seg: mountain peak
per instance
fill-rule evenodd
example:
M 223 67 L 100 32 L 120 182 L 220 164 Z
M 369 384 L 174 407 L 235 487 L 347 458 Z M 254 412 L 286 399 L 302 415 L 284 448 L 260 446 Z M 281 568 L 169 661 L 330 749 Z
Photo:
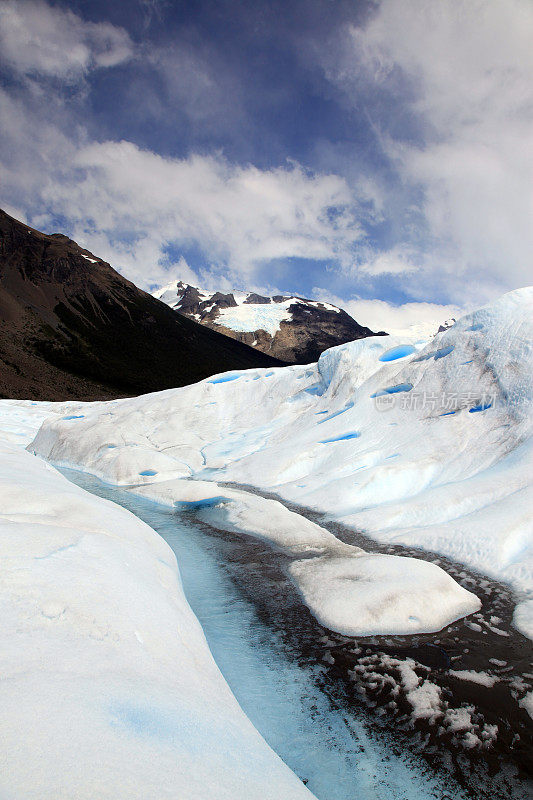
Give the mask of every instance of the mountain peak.
M 280 365 L 276 360 L 173 313 L 165 304 L 139 289 L 105 262 L 63 234 L 44 235 L 0 210 L 0 396 L 55 400 L 70 399 L 96 399 L 144 393 L 192 383 L 221 371 Z M 192 297 L 196 289 L 184 286 Z
M 317 359 L 325 349 L 357 339 L 375 335 L 370 329 L 360 325 L 343 310 L 329 303 L 309 299 L 292 294 L 275 295 L 270 297 L 253 292 L 234 290 L 228 292 L 207 290 L 187 284 L 179 278 L 154 292 L 154 296 L 163 301 L 177 312 L 226 335 L 249 345 L 262 352 L 291 363 L 307 363 Z

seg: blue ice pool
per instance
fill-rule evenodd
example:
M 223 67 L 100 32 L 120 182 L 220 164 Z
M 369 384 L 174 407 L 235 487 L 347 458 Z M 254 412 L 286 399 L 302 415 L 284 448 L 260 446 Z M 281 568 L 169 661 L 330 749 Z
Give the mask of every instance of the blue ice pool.
M 242 376 L 238 375 L 223 375 L 221 376 L 213 379 L 209 381 L 209 383 L 214 384 L 219 384 L 229 382 L 237 379 Z
M 421 762 L 414 761 L 373 733 L 363 712 L 354 707 L 344 708 L 320 688 L 321 665 L 302 661 L 298 653 L 292 652 L 281 631 L 268 615 L 260 614 L 260 605 L 253 602 L 254 586 L 246 588 L 233 580 L 227 564 L 228 541 L 206 533 L 190 512 L 173 511 L 104 483 L 86 474 L 70 470 L 62 470 L 69 479 L 91 492 L 120 504 L 145 521 L 167 541 L 177 556 L 185 594 L 204 631 L 211 651 L 221 671 L 244 711 L 271 746 L 310 789 L 318 800 L 438 800 L 444 797 L 463 800 L 466 796 L 447 779 L 446 786 Z
M 380 356 L 379 361 L 384 362 L 388 362 L 403 358 L 410 355 L 415 352 L 415 347 L 412 345 L 406 344 L 394 347 L 386 351 Z
M 351 431 L 353 432 L 349 432 L 324 440 L 322 440 L 318 443 L 325 444 L 336 442 L 339 441 L 355 439 L 360 437 L 360 433 L 356 431 Z
M 388 394 L 394 394 L 398 393 L 411 391 L 414 386 L 410 383 L 403 383 L 392 386 L 386 387 L 370 395 L 371 398 L 376 398 Z
M 470 408 L 468 413 L 475 413 L 487 410 L 491 408 L 492 407 L 492 403 L 488 402 L 490 403 L 482 403 Z

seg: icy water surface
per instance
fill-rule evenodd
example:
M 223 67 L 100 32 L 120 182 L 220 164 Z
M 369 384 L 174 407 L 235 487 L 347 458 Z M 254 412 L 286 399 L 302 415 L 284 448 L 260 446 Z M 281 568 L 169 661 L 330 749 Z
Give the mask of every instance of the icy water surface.
M 397 747 L 372 734 L 364 709 L 348 709 L 320 687 L 323 668 L 312 659 L 305 659 L 292 645 L 299 637 L 286 637 L 281 627 L 283 616 L 270 619 L 260 598 L 258 607 L 251 598 L 257 594 L 257 586 L 250 586 L 248 592 L 232 578 L 232 565 L 240 548 L 237 538 L 227 534 L 220 538 L 211 534 L 195 523 L 194 513 L 171 511 L 103 483 L 89 475 L 71 470 L 62 470 L 69 479 L 86 489 L 126 507 L 162 535 L 176 553 L 187 599 L 201 624 L 216 662 L 245 712 L 271 746 L 308 786 L 319 800 L 460 800 L 467 797 L 458 786 L 433 774 L 425 763 L 399 753 Z M 270 575 L 268 593 L 272 594 L 272 579 Z

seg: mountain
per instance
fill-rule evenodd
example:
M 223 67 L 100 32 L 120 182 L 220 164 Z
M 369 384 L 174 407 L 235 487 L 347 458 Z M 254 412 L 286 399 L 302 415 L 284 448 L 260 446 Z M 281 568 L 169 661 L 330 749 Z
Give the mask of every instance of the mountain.
M 316 361 L 322 352 L 328 348 L 354 340 L 376 335 L 368 328 L 360 325 L 344 311 L 331 304 L 311 300 L 292 295 L 280 295 L 266 297 L 253 293 L 234 291 L 227 293 L 206 291 L 177 280 L 154 292 L 154 296 L 167 304 L 182 315 L 195 320 L 203 325 L 249 345 L 258 350 L 287 362 L 304 364 Z
M 452 327 L 456 322 L 456 318 L 452 318 L 445 320 L 439 327 L 436 333 L 440 333 L 445 331 Z
M 46 235 L 16 220 L 0 210 L 0 397 L 59 400 L 68 399 L 99 399 L 138 394 L 185 385 L 222 371 L 279 365 L 278 361 L 179 315 L 120 275 L 107 263 L 62 234 Z

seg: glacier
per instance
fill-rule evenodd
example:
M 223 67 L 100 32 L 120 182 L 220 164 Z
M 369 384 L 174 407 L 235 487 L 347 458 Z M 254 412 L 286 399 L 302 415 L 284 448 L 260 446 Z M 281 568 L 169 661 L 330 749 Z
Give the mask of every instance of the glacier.
M 43 460 L 31 456 L 22 447 L 31 431 L 51 409 L 45 404 L 3 402 L 0 426 L 0 527 L 2 642 L 0 657 L 1 750 L 0 795 L 7 798 L 54 800 L 58 798 L 152 800 L 177 798 L 233 800 L 237 797 L 277 800 L 314 797 L 260 736 L 238 704 L 213 659 L 201 627 L 185 598 L 174 553 L 161 537 L 129 511 L 78 488 Z
M 239 706 L 213 660 L 201 628 L 185 598 L 174 554 L 152 529 L 124 509 L 85 492 L 62 477 L 51 464 L 83 470 L 144 500 L 187 513 L 219 530 L 259 538 L 283 554 L 289 577 L 320 624 L 346 635 L 431 632 L 479 609 L 480 602 L 437 565 L 424 559 L 424 550 L 436 551 L 513 587 L 517 598 L 514 625 L 533 637 L 533 561 L 531 529 L 531 392 L 533 290 L 523 288 L 467 316 L 426 343 L 386 336 L 360 340 L 326 351 L 316 364 L 221 374 L 191 386 L 123 400 L 55 403 L 0 400 L 0 548 L 4 566 L 1 598 L 5 633 L 1 664 L 3 767 L 0 794 L 12 797 L 61 797 L 65 776 L 83 775 L 75 786 L 76 797 L 174 798 L 176 787 L 192 797 L 313 797 L 263 740 Z M 317 510 L 380 541 L 420 548 L 420 559 L 370 553 L 345 542 L 297 511 L 298 505 Z M 433 700 L 413 694 L 411 703 L 425 713 Z M 530 714 L 530 694 L 519 701 Z
M 54 413 L 43 424 L 29 449 L 54 463 L 84 469 L 111 483 L 163 494 L 169 504 L 223 498 L 201 512 L 257 536 L 260 518 L 272 518 L 269 535 L 274 546 L 280 546 L 286 525 L 256 499 L 230 496 L 220 482 L 246 483 L 330 516 L 381 540 L 439 552 L 512 585 L 520 594 L 514 621 L 521 631 L 533 636 L 533 560 L 529 518 L 531 507 L 531 317 L 533 289 L 522 289 L 506 294 L 496 302 L 466 316 L 425 344 L 390 336 L 359 340 L 325 351 L 316 364 L 232 373 L 230 382 L 219 375 L 195 385 L 136 398 L 93 404 L 69 404 L 68 413 Z M 294 563 L 290 574 L 314 613 L 336 630 L 356 632 L 360 613 L 353 604 L 350 622 L 341 589 L 338 603 L 324 604 L 322 581 L 347 588 L 360 602 L 365 579 L 357 569 L 365 555 L 344 549 L 339 542 L 322 545 L 302 532 L 306 563 Z M 402 591 L 376 629 L 397 632 L 438 629 L 438 612 L 447 606 L 451 619 L 475 609 L 476 599 L 464 595 L 457 584 L 449 584 L 444 605 L 439 591 L 431 603 L 429 575 L 423 575 L 427 561 L 405 558 L 402 568 L 413 570 L 414 608 L 424 596 L 426 616 L 400 611 Z M 275 514 L 284 514 L 281 503 Z

